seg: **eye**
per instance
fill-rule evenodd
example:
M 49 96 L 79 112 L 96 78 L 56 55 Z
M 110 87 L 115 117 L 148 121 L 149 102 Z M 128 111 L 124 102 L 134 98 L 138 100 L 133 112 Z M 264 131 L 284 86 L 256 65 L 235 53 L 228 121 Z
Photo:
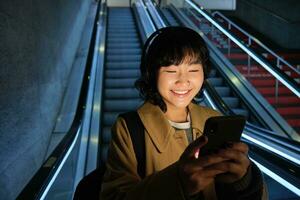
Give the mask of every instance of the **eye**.
M 176 73 L 176 71 L 174 70 L 166 70 L 167 73 Z
M 189 72 L 199 72 L 198 68 L 197 70 L 189 70 Z

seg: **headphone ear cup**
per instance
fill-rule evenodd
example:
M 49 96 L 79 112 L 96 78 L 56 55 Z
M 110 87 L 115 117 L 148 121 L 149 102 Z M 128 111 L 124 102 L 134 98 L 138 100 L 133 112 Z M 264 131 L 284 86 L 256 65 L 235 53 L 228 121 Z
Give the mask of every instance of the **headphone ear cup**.
M 157 37 L 159 35 L 166 29 L 170 28 L 169 27 L 165 27 L 167 28 L 164 28 L 157 30 L 151 34 L 147 40 L 146 41 L 143 48 L 141 62 L 141 71 L 142 73 L 146 73 L 147 71 L 147 66 L 146 66 L 148 58 L 148 52 L 150 48 L 153 43 L 153 42 Z

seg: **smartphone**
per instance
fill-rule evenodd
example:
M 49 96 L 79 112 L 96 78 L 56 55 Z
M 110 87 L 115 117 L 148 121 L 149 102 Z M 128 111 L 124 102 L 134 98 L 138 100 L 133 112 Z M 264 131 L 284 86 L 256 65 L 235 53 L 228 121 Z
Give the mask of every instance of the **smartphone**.
M 246 118 L 244 116 L 240 115 L 233 115 L 229 116 L 222 116 L 212 117 L 206 120 L 203 135 L 205 135 L 208 139 L 208 143 L 200 149 L 199 155 L 206 155 L 214 152 L 217 150 L 225 147 L 226 143 L 231 142 L 239 142 L 242 133 L 246 122 Z

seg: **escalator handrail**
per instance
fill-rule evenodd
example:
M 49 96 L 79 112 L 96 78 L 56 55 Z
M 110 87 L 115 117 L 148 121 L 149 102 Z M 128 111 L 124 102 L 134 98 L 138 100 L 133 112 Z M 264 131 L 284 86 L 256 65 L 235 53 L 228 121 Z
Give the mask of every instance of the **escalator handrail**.
M 143 39 L 144 41 L 143 40 L 144 44 L 146 40 L 154 31 L 156 29 L 154 24 L 151 19 L 151 18 L 146 10 L 146 6 L 145 6 L 143 1 L 142 0 L 138 0 L 134 3 L 136 7 L 136 10 L 141 19 L 141 21 L 140 21 L 142 25 L 145 30 L 146 38 Z
M 246 45 L 242 43 L 235 37 L 226 30 L 216 21 L 210 15 L 210 14 L 201 7 L 199 9 L 199 6 L 192 0 L 184 0 L 200 14 L 204 17 L 211 23 L 220 31 L 229 38 L 244 51 L 253 59 L 268 71 L 278 80 L 284 85 L 292 92 L 298 97 L 300 97 L 300 88 L 296 82 L 292 79 L 289 77 L 288 79 L 286 76 L 282 77 L 282 73 L 278 72 L 278 70 L 277 70 L 258 55 L 254 52 L 249 49 Z
M 288 138 L 282 137 L 276 134 L 272 131 L 264 129 L 247 122 L 247 127 L 246 125 L 247 130 L 252 131 L 250 132 L 260 138 L 273 142 L 275 144 L 280 146 L 291 150 L 300 154 L 300 144 L 298 141 L 292 140 Z
M 288 62 L 281 57 L 269 48 L 259 40 L 255 37 L 244 30 L 240 27 L 225 16 L 221 13 L 218 11 L 214 11 L 212 14 L 212 16 L 216 17 L 216 15 L 217 15 L 225 20 L 231 26 L 233 26 L 245 35 L 251 40 L 253 41 L 260 46 L 265 50 L 274 56 L 277 60 L 277 64 L 279 64 L 279 60 L 280 61 L 286 65 L 296 73 L 300 75 L 300 71 L 293 66 Z
M 166 26 L 165 22 L 163 21 L 156 11 L 155 6 L 154 6 L 152 1 L 150 0 L 143 0 L 145 1 L 144 3 L 146 6 L 149 14 L 152 18 L 154 22 L 154 24 L 158 30 L 159 29 L 162 28 Z
M 92 36 L 90 42 L 84 73 L 83 80 L 80 91 L 80 94 L 74 118 L 70 128 L 66 134 L 53 151 L 47 159 L 38 170 L 18 196 L 17 199 L 39 199 L 43 196 L 43 191 L 46 189 L 49 182 L 59 167 L 61 162 L 64 160 L 65 156 L 74 143 L 78 135 L 82 121 L 89 83 L 89 76 L 91 68 L 91 63 L 93 58 L 94 44 L 99 10 L 100 8 L 100 2 L 98 2 L 94 21 L 93 25 Z

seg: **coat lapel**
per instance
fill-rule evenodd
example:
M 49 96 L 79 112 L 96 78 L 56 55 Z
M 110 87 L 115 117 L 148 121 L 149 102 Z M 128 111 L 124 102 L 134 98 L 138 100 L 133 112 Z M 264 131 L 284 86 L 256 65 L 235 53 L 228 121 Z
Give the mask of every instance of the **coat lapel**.
M 155 145 L 159 152 L 164 152 L 170 140 L 170 137 L 175 134 L 175 130 L 170 124 L 165 117 L 164 114 L 159 107 L 148 102 L 146 102 L 138 109 L 138 113 L 145 128 L 147 133 L 148 134 Z

